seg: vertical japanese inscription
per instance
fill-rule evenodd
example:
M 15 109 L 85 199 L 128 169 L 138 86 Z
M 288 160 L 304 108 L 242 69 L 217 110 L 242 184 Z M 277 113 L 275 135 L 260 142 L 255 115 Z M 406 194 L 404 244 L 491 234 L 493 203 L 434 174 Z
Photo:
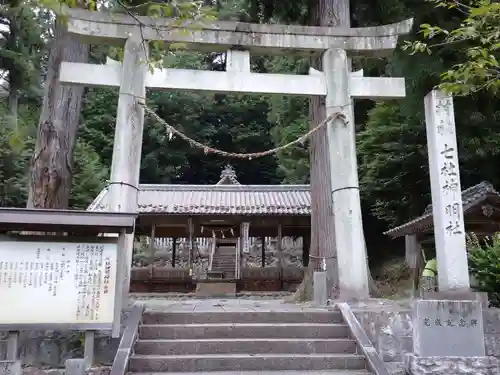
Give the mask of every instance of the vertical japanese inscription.
M 458 160 L 458 153 L 456 147 L 456 135 L 453 114 L 453 103 L 451 97 L 439 97 L 437 100 L 436 111 L 437 123 L 437 137 L 440 138 L 437 143 L 442 146 L 439 150 L 439 169 L 441 176 L 441 185 L 440 189 L 443 197 L 442 207 L 445 217 L 445 231 L 447 236 L 464 235 L 464 228 L 462 214 L 462 204 Z
M 54 298 L 57 294 L 57 285 L 65 280 L 65 269 L 71 266 L 66 262 L 55 258 L 65 255 L 65 248 L 60 251 L 55 251 L 48 247 L 37 247 L 34 258 L 29 260 L 25 259 L 16 261 L 11 261 L 0 259 L 0 286 L 5 286 L 9 289 L 20 287 L 24 289 L 30 289 L 48 291 Z
M 453 104 L 453 98 L 440 91 L 433 91 L 425 97 L 425 110 L 429 165 L 429 171 L 431 182 L 433 219 L 438 269 L 438 284 L 440 290 L 457 289 L 469 289 L 469 277 L 465 238 L 465 232 L 458 156 Z
M 242 225 L 242 231 L 241 229 L 242 235 L 243 249 L 243 253 L 247 253 L 250 251 L 249 246 L 249 231 L 250 223 L 248 222 L 243 222 Z
M 76 256 L 75 285 L 77 293 L 76 320 L 88 320 L 95 321 L 99 320 L 101 300 L 101 293 L 107 294 L 106 281 L 106 270 L 110 269 L 109 258 L 103 259 L 103 245 L 95 244 L 80 244 L 76 246 Z M 104 277 L 104 290 L 102 291 L 102 285 Z M 103 266 L 105 270 L 103 278 Z
M 94 322 L 109 321 L 113 319 L 113 315 L 116 269 L 116 244 L 39 242 L 27 241 L 0 241 L 0 305 L 5 306 L 0 312 L 0 323 L 17 322 L 32 322 L 41 319 L 45 322 Z M 33 309 L 32 305 L 40 307 Z

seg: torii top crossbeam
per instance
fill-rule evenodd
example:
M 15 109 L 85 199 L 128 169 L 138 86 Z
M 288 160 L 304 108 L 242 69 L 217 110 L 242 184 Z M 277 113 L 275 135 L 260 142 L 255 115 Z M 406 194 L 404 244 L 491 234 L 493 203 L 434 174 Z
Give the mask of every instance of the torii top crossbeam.
M 123 43 L 131 34 L 140 33 L 145 40 L 160 40 L 189 44 L 189 50 L 220 52 L 233 48 L 242 48 L 248 50 L 254 55 L 274 55 L 293 54 L 308 55 L 324 51 L 331 48 L 341 48 L 351 55 L 386 55 L 395 48 L 399 36 L 409 33 L 413 24 L 413 19 L 382 26 L 357 28 L 319 27 L 293 25 L 259 24 L 236 22 L 205 22 L 202 26 L 198 23 L 187 33 L 179 30 L 189 28 L 189 24 L 177 25 L 173 20 L 165 18 L 155 19 L 148 17 L 133 17 L 125 14 L 89 11 L 78 9 L 68 9 L 68 32 L 88 43 L 102 43 L 104 38 L 109 43 Z

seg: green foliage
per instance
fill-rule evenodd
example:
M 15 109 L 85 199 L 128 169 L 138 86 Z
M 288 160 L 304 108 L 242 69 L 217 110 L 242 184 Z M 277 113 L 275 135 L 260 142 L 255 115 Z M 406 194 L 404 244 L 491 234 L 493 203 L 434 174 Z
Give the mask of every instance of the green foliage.
M 477 286 L 480 290 L 488 293 L 489 299 L 492 306 L 496 307 L 500 307 L 500 233 L 497 233 L 491 237 L 480 241 L 474 234 L 468 235 L 467 240 L 469 269 L 476 281 Z
M 265 97 L 198 93 L 194 92 L 148 92 L 148 105 L 152 108 L 168 123 L 192 138 L 223 150 L 237 152 L 251 152 L 268 149 L 274 147 L 272 134 L 273 123 L 268 120 L 269 106 Z M 205 155 L 203 150 L 190 147 L 184 140 L 174 138 L 170 140 L 163 125 L 146 118 L 141 165 L 141 183 L 214 183 L 218 181 L 223 165 L 229 162 L 236 168 L 240 183 L 277 183 L 281 180 L 277 168 L 277 162 L 274 156 L 251 160 L 224 159 L 213 155 Z M 80 131 L 81 140 L 98 152 L 103 164 L 110 168 L 112 155 L 117 101 L 117 89 L 90 89 L 84 101 L 82 117 L 86 120 Z M 166 57 L 166 67 L 200 69 L 222 69 L 215 62 L 204 55 L 179 51 Z
M 29 2 L 18 0 L 12 0 L 0 6 L 0 25 L 4 26 L 0 30 L 0 69 L 6 73 L 5 77 L 9 83 L 10 89 L 16 91 L 21 90 L 27 93 L 39 93 L 39 76 L 41 67 L 42 59 L 46 51 L 44 38 L 46 31 L 46 25 L 41 21 L 40 16 L 33 8 Z
M 458 1 L 428 0 L 439 8 L 445 8 L 462 18 L 459 25 L 453 28 L 447 28 L 426 23 L 422 24 L 420 32 L 424 39 L 412 42 L 407 41 L 404 48 L 411 51 L 411 53 L 424 52 L 430 54 L 432 49 L 454 44 L 461 53 L 461 61 L 442 73 L 442 79 L 441 88 L 452 93 L 464 95 L 483 90 L 490 90 L 496 93 L 500 88 L 500 65 L 498 60 L 498 52 L 500 48 L 500 35 L 497 30 L 500 25 L 500 3 L 489 0 L 473 0 L 466 4 Z M 429 44 L 425 40 L 432 40 L 437 42 Z
M 269 122 L 273 124 L 272 136 L 276 145 L 284 145 L 296 139 L 308 131 L 309 127 L 308 112 L 308 99 L 304 97 L 296 97 L 277 95 L 273 95 L 268 98 L 270 105 L 268 116 Z M 283 183 L 301 184 L 308 183 L 310 171 L 308 144 L 295 146 L 282 151 L 277 155 L 279 172 L 284 176 Z M 308 59 L 292 57 L 269 57 L 256 64 L 262 73 L 269 73 L 300 74 L 307 73 L 309 64 Z
M 406 117 L 403 109 L 395 101 L 386 103 L 378 103 L 369 113 L 369 117 L 364 130 L 358 133 L 357 144 L 360 173 L 360 185 L 363 199 L 371 208 L 371 213 L 391 226 L 399 224 L 405 219 L 421 214 L 428 200 L 428 173 L 422 166 L 426 166 L 425 139 L 425 130 L 422 123 L 415 119 Z M 399 197 L 393 200 L 389 197 Z
M 24 105 L 20 107 L 18 120 L 15 129 L 10 120 L 9 110 L 5 104 L 0 103 L 0 142 L 0 205 L 6 207 L 25 207 L 28 193 L 28 173 L 33 152 L 36 133 L 36 125 L 39 113 L 34 108 Z M 103 165 L 97 152 L 79 138 L 75 147 L 74 164 L 73 171 L 74 175 L 70 206 L 74 208 L 86 208 L 100 191 L 109 175 L 107 168 Z
M 24 106 L 20 108 L 18 125 L 22 130 L 19 132 L 13 128 L 10 119 L 9 110 L 6 105 L 0 105 L 0 119 L 2 119 L 0 126 L 0 198 L 1 206 L 14 207 L 20 207 L 25 206 L 27 195 L 27 174 L 33 143 L 33 139 L 30 135 L 29 126 L 31 119 L 36 115 L 32 109 Z M 21 132 L 27 136 L 20 138 L 16 138 L 18 142 L 12 142 L 13 138 L 13 134 L 21 134 Z
M 102 189 L 109 178 L 109 170 L 104 166 L 98 153 L 89 145 L 82 141 L 78 141 L 75 147 L 73 175 L 72 188 L 70 199 L 70 207 L 77 209 L 86 209 L 88 206 Z

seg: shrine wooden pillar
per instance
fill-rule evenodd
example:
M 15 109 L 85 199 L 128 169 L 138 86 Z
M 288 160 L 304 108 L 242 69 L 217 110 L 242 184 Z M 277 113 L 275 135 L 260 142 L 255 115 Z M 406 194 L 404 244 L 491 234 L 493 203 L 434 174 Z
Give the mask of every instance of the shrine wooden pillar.
M 308 267 L 309 263 L 310 253 L 310 233 L 307 235 L 302 236 L 302 250 L 303 252 L 302 257 L 302 261 L 303 267 Z
M 194 259 L 193 258 L 194 238 L 194 228 L 193 219 L 189 217 L 188 222 L 188 259 L 189 275 L 192 276 L 193 274 L 193 263 Z
M 266 263 L 265 260 L 265 237 L 261 237 L 261 267 L 264 268 Z
M 422 261 L 421 248 L 417 238 L 417 234 L 405 235 L 405 259 L 411 271 L 412 289 L 412 297 L 418 297 L 418 290 L 420 275 L 420 270 L 422 267 Z
M 171 264 L 172 268 L 175 268 L 176 255 L 177 241 L 177 237 L 172 237 L 172 255 Z
M 154 265 L 155 257 L 155 232 L 156 226 L 154 223 L 151 228 L 150 237 L 148 260 L 148 264 L 152 266 Z
M 243 253 L 248 253 L 250 250 L 249 236 L 250 222 L 242 222 L 240 225 L 240 238 L 239 242 L 240 246 L 237 250 L 237 261 L 236 268 L 237 279 L 240 279 L 242 271 L 243 265 Z
M 282 291 L 283 287 L 283 264 L 282 243 L 282 226 L 280 223 L 278 226 L 277 240 L 276 251 L 277 249 L 278 261 L 279 274 L 280 284 L 280 288 Z

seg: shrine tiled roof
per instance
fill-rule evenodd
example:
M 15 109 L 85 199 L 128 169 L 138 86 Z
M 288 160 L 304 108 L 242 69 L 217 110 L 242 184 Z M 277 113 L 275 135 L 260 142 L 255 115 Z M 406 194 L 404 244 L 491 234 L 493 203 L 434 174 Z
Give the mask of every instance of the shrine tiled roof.
M 178 215 L 310 215 L 310 185 L 243 185 L 237 180 L 235 170 L 227 164 L 222 171 L 219 182 L 214 185 L 180 185 L 158 184 L 154 185 L 146 184 L 139 185 L 138 206 L 138 214 L 147 213 Z M 106 187 L 91 204 L 88 208 L 89 211 L 107 211 L 109 203 L 109 193 Z
M 220 184 L 218 185 L 139 185 L 138 210 L 139 214 L 144 213 L 151 213 L 205 215 L 209 214 L 216 215 L 310 215 L 310 185 L 228 185 Z M 106 211 L 109 203 L 109 195 L 107 187 L 99 195 L 89 207 L 89 211 Z
M 500 194 L 495 189 L 491 183 L 484 181 L 480 183 L 462 191 L 462 204 L 464 213 L 471 208 L 484 201 L 487 197 L 492 196 L 500 198 Z M 414 234 L 432 226 L 433 226 L 432 214 L 432 204 L 429 204 L 422 215 L 404 224 L 383 233 L 391 237 L 395 238 L 410 234 Z

